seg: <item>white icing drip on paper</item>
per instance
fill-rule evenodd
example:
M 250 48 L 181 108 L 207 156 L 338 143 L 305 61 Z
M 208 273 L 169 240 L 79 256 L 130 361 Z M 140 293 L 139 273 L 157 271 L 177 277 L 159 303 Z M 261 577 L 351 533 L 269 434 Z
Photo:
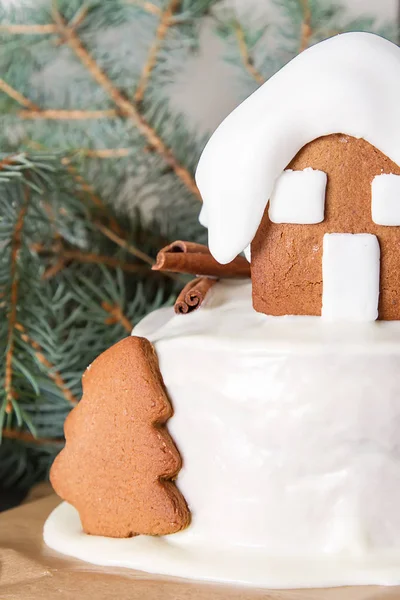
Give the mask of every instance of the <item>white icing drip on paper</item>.
M 324 219 L 325 203 L 325 193 L 327 180 L 327 176 L 324 172 L 310 168 L 299 171 L 286 170 L 280 175 L 275 184 L 269 203 L 269 217 L 272 223 L 312 224 L 321 223 Z
M 382 174 L 375 177 L 372 182 L 371 198 L 371 208 L 372 220 L 377 224 L 387 226 L 400 226 L 400 176 L 393 174 Z
M 333 233 L 324 235 L 322 268 L 323 278 L 322 311 L 321 315 L 325 319 L 333 321 L 375 321 L 378 317 L 378 311 L 380 276 L 380 247 L 376 235 L 366 234 Z
M 328 323 L 317 317 L 269 317 L 252 310 L 250 282 L 220 281 L 211 289 L 206 306 L 188 315 L 175 315 L 172 307 L 150 313 L 135 329 L 133 334 L 147 337 L 155 344 L 160 366 L 175 412 L 167 424 L 182 456 L 184 465 L 176 481 L 192 511 L 192 523 L 186 531 L 163 538 L 138 537 L 124 541 L 83 535 L 76 512 L 64 503 L 47 521 L 44 534 L 46 543 L 58 551 L 97 564 L 128 567 L 184 577 L 246 583 L 253 585 L 284 588 L 357 584 L 400 584 L 400 455 L 399 451 L 400 393 L 400 322 Z
M 251 242 L 257 230 L 277 178 L 303 146 L 318 137 L 334 133 L 342 133 L 367 140 L 397 164 L 400 164 L 400 47 L 378 36 L 366 33 L 345 33 L 322 42 L 304 51 L 284 67 L 231 113 L 218 128 L 209 141 L 200 159 L 196 175 L 196 180 L 204 201 L 201 221 L 209 228 L 209 247 L 215 258 L 222 263 L 230 262 Z
M 67 503 L 62 503 L 50 516 L 45 524 L 44 535 L 45 542 L 54 550 L 90 563 L 103 566 L 129 568 L 154 573 L 200 580 L 223 582 L 280 589 L 319 587 L 333 587 L 341 585 L 398 585 L 400 581 L 400 553 L 394 553 L 363 556 L 344 556 L 332 558 L 321 555 L 316 557 L 272 557 L 254 548 L 216 548 L 212 546 L 187 547 L 173 542 L 173 536 L 158 538 L 143 536 L 126 539 L 116 539 L 84 535 L 82 532 L 78 512 Z

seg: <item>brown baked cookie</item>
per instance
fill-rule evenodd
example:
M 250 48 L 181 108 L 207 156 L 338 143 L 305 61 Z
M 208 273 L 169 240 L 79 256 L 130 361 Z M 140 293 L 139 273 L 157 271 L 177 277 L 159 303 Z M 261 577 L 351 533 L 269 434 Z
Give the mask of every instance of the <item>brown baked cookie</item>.
M 257 233 L 251 245 L 251 271 L 253 290 L 253 302 L 255 310 L 271 315 L 320 315 L 322 303 L 322 258 L 324 233 L 367 233 L 376 235 L 379 242 L 381 255 L 380 274 L 379 320 L 400 320 L 400 255 L 399 250 L 400 226 L 389 227 L 373 223 L 371 213 L 371 185 L 374 177 L 383 173 L 400 175 L 400 168 L 376 148 L 363 139 L 356 139 L 347 135 L 335 134 L 319 138 L 304 146 L 287 167 L 293 170 L 301 170 L 310 167 L 327 173 L 325 217 L 323 222 L 310 225 L 273 223 L 269 218 L 267 207 Z
M 81 402 L 69 415 L 65 424 L 66 445 L 53 464 L 50 479 L 56 493 L 78 510 L 84 531 L 89 534 L 113 537 L 128 537 L 140 534 L 163 535 L 174 533 L 188 526 L 190 515 L 186 502 L 173 481 L 181 468 L 181 457 L 166 427 L 166 421 L 172 416 L 172 407 L 167 397 L 154 348 L 148 340 L 138 337 L 128 337 L 101 354 L 86 371 L 83 377 L 83 396 Z

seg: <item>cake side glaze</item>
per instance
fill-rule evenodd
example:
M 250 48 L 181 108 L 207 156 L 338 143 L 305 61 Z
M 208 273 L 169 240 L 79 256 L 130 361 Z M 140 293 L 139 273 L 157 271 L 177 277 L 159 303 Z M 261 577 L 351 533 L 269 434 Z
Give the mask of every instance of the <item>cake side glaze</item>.
M 64 505 L 50 517 L 45 529 L 45 542 L 56 550 L 99 564 L 128 566 L 172 575 L 240 582 L 273 587 L 289 587 L 400 582 L 400 515 L 396 508 L 400 501 L 400 449 L 398 441 L 400 382 L 397 375 L 400 369 L 399 322 L 382 322 L 345 325 L 329 324 L 316 317 L 271 318 L 252 311 L 250 283 L 222 282 L 215 285 L 201 310 L 184 317 L 173 314 L 172 309 L 162 309 L 146 317 L 134 332 L 154 342 L 164 380 L 175 411 L 169 428 L 184 460 L 177 484 L 187 500 L 193 516 L 190 528 L 169 538 L 120 540 L 89 537 L 78 531 L 73 508 Z

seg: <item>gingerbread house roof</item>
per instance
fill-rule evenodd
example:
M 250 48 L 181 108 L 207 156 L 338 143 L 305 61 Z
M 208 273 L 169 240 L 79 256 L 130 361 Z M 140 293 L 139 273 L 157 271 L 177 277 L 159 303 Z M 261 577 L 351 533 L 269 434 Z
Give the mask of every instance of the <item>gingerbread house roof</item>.
M 233 111 L 221 124 L 210 139 L 200 159 L 196 175 L 196 180 L 204 201 L 201 222 L 209 229 L 209 247 L 215 258 L 222 263 L 229 262 L 250 244 L 255 235 L 277 178 L 302 147 L 319 137 L 335 133 L 341 133 L 364 139 L 376 147 L 394 162 L 400 165 L 400 48 L 379 36 L 366 33 L 349 33 L 336 36 L 309 48 L 290 62 Z

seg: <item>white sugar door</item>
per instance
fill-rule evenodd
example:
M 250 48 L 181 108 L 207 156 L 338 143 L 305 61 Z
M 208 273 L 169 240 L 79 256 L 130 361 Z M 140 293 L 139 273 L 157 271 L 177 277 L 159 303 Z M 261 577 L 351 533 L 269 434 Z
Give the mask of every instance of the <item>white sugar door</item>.
M 322 264 L 323 282 L 322 305 L 322 318 L 333 321 L 373 321 L 377 319 L 378 313 L 380 269 L 380 249 L 377 236 L 368 234 L 325 234 L 323 242 L 323 259 Z

